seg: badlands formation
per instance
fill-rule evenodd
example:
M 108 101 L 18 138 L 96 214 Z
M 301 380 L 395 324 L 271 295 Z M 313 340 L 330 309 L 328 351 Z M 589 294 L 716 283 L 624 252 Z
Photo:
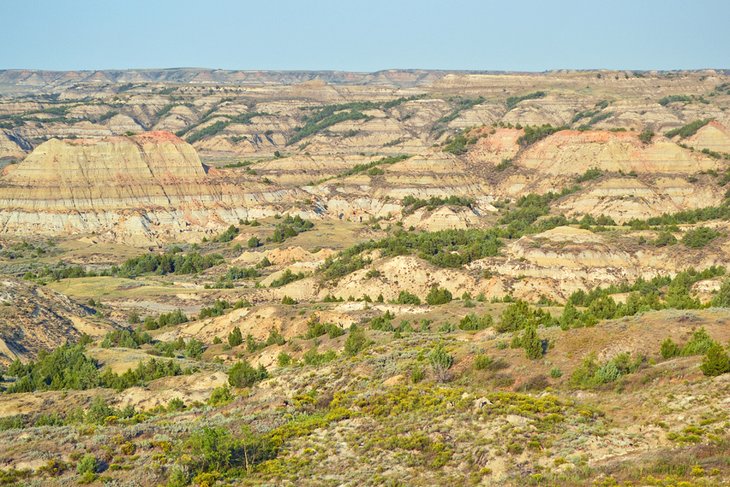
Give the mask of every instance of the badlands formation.
M 0 485 L 516 485 L 728 485 L 730 446 L 730 275 L 730 75 L 724 71 L 638 72 L 457 73 L 415 70 L 371 73 L 172 70 L 84 72 L 0 70 Z

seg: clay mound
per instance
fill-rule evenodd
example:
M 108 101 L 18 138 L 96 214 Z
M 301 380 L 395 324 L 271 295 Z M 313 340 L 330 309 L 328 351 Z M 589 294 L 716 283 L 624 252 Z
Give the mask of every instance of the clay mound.
M 474 145 L 469 150 L 467 156 L 468 160 L 476 162 L 485 161 L 498 163 L 505 159 L 511 159 L 516 156 L 520 148 L 517 140 L 525 133 L 520 129 L 501 129 L 495 129 L 494 133 L 486 132 L 488 135 L 480 137 Z M 476 134 L 482 135 L 489 129 L 483 128 L 476 132 Z
M 714 186 L 691 183 L 685 178 L 675 177 L 663 177 L 648 181 L 627 177 L 602 179 L 582 191 L 566 198 L 558 204 L 559 211 L 570 217 L 588 214 L 610 216 L 618 223 L 623 223 L 633 219 L 643 219 L 681 211 L 719 204 L 723 198 L 722 190 Z
M 716 160 L 680 147 L 676 143 L 660 138 L 647 145 L 642 144 L 635 132 L 583 131 L 565 130 L 552 135 L 530 146 L 516 162 L 518 165 L 550 175 L 566 174 L 579 175 L 592 168 L 613 172 L 620 171 L 653 174 L 663 173 L 676 174 L 693 174 L 703 171 L 719 169 L 720 165 Z
M 68 341 L 74 342 L 83 334 L 99 337 L 112 327 L 93 318 L 93 311 L 77 304 L 64 295 L 19 280 L 7 279 L 0 282 L 0 364 L 6 365 L 16 359 L 25 361 L 35 358 L 40 350 L 51 350 Z
M 167 132 L 151 132 L 131 137 L 111 137 L 100 141 L 83 139 L 62 141 L 57 139 L 52 139 L 40 145 L 20 164 L 8 171 L 2 182 L 18 185 L 44 183 L 79 184 L 111 184 L 115 185 L 132 180 L 160 180 L 176 178 L 201 178 L 205 176 L 204 168 L 193 148 L 177 137 Z
M 708 149 L 712 151 L 723 153 L 730 153 L 730 130 L 720 123 L 716 121 L 712 121 L 700 129 L 692 136 L 685 140 L 686 144 L 699 149 Z
M 479 226 L 480 222 L 479 216 L 475 211 L 468 208 L 458 207 L 441 207 L 433 211 L 429 211 L 425 209 L 420 209 L 403 219 L 404 228 L 414 227 L 415 229 L 427 231 L 437 231 L 451 229 L 465 229 Z

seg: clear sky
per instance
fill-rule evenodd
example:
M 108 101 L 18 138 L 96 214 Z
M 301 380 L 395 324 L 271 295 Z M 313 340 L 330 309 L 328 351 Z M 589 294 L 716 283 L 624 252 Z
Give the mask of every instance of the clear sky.
M 419 0 L 199 0 L 3 0 L 0 6 L 0 68 L 29 68 L 57 70 L 192 67 L 232 69 L 373 71 L 392 68 L 411 68 L 538 71 L 553 69 L 675 69 L 730 68 L 730 0 Z

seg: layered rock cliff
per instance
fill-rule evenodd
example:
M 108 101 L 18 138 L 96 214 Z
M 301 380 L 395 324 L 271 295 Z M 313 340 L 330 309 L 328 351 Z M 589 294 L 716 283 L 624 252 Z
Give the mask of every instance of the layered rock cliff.
M 273 207 L 257 209 L 258 203 L 273 203 L 278 198 L 285 200 L 286 196 L 266 189 L 263 185 L 251 182 L 247 188 L 253 193 L 247 193 L 229 180 L 208 173 L 192 146 L 172 134 L 165 132 L 151 132 L 131 137 L 115 137 L 99 140 L 50 140 L 37 147 L 22 163 L 6 167 L 0 179 L 0 232 L 24 235 L 47 235 L 96 233 L 114 240 L 135 244 L 143 244 L 174 238 L 184 230 L 193 236 L 218 229 L 248 215 L 259 216 L 274 211 Z

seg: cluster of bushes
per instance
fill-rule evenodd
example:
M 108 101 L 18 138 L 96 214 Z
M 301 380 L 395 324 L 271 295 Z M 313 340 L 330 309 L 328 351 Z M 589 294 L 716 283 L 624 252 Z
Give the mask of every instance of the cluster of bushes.
M 490 315 L 486 314 L 479 316 L 474 313 L 469 313 L 462 318 L 459 323 L 459 328 L 462 330 L 469 331 L 482 330 L 493 326 L 494 322 L 492 317 Z
M 326 335 L 331 339 L 336 338 L 345 334 L 345 330 L 333 323 L 321 322 L 319 318 L 314 315 L 307 324 L 307 331 L 304 336 L 305 339 L 311 339 Z
M 687 231 L 682 238 L 681 242 L 686 246 L 692 248 L 701 248 L 705 246 L 710 242 L 721 235 L 721 233 L 709 227 L 699 227 Z
M 676 343 L 670 338 L 665 339 L 661 344 L 660 353 L 663 359 L 668 359 L 680 356 L 702 355 L 706 353 L 716 342 L 709 336 L 703 327 L 693 333 L 690 339 L 685 344 L 681 346 Z
M 671 95 L 660 98 L 658 102 L 661 106 L 666 106 L 671 103 L 680 102 L 688 103 L 692 101 L 692 97 L 688 95 Z
M 63 279 L 89 277 L 108 276 L 112 274 L 111 269 L 105 269 L 97 271 L 87 269 L 79 265 L 68 265 L 62 262 L 57 263 L 54 267 L 46 266 L 33 271 L 29 271 L 24 274 L 23 278 L 27 280 L 36 279 L 50 278 L 50 280 L 57 281 Z
M 122 390 L 131 387 L 146 385 L 150 381 L 164 377 L 190 374 L 194 371 L 191 369 L 184 369 L 176 362 L 172 360 L 158 360 L 153 358 L 147 362 L 139 363 L 137 367 L 129 370 L 120 375 L 117 374 L 108 369 L 99 375 L 100 382 L 100 386 Z
M 134 330 L 116 330 L 107 333 L 101 343 L 101 347 L 106 348 L 119 347 L 123 348 L 138 349 L 141 345 L 149 343 L 153 340 L 148 333 Z
M 258 368 L 254 368 L 248 361 L 244 360 L 236 363 L 229 369 L 228 374 L 229 384 L 233 387 L 241 388 L 246 387 L 250 387 L 256 383 L 267 378 L 268 377 L 268 373 L 265 367 L 261 364 Z
M 168 326 L 173 326 L 188 322 L 190 320 L 181 309 L 173 310 L 175 311 L 160 314 L 157 318 L 150 316 L 146 317 L 142 325 L 145 330 L 154 330 Z
M 367 163 L 358 164 L 337 176 L 338 177 L 345 177 L 357 174 L 378 168 L 378 166 L 387 165 L 391 165 L 409 158 L 409 155 L 400 155 L 396 156 L 389 156 Z
M 460 155 L 464 154 L 468 151 L 468 147 L 476 143 L 479 137 L 474 136 L 469 136 L 465 133 L 461 132 L 447 138 L 444 144 L 443 151 L 449 153 L 456 155 Z
M 674 137 L 678 135 L 681 138 L 685 138 L 689 137 L 693 135 L 701 128 L 708 124 L 712 119 L 700 119 L 702 120 L 697 120 L 676 129 L 671 130 L 665 133 L 666 137 L 670 138 Z
M 632 284 L 627 283 L 605 288 L 596 288 L 587 293 L 581 290 L 575 292 L 569 297 L 559 323 L 564 329 L 595 324 L 600 319 L 609 319 L 635 315 L 642 312 L 667 308 L 678 309 L 697 309 L 703 306 L 699 300 L 690 296 L 690 291 L 693 284 L 701 280 L 717 277 L 725 274 L 725 268 L 713 266 L 700 272 L 690 269 L 679 273 L 673 278 L 666 276 L 660 276 L 650 280 L 639 279 Z M 625 303 L 618 305 L 609 294 L 628 293 Z M 723 293 L 717 293 L 715 305 L 722 305 Z M 583 306 L 587 308 L 582 312 L 578 311 L 574 306 Z M 727 288 L 730 295 L 730 283 Z
M 581 388 L 593 388 L 616 381 L 621 377 L 634 372 L 640 368 L 645 362 L 645 357 L 641 356 L 632 357 L 628 352 L 624 352 L 603 363 L 598 363 L 594 354 L 591 354 L 586 357 L 580 367 L 575 370 L 570 378 L 570 382 L 573 386 Z
M 286 269 L 277 279 L 271 280 L 270 287 L 274 288 L 281 287 L 292 282 L 305 278 L 305 274 L 303 272 L 297 273 L 293 273 L 290 269 Z
M 661 343 L 660 353 L 663 359 L 668 359 L 680 356 L 704 355 L 703 361 L 700 367 L 705 376 L 718 376 L 726 373 L 730 373 L 730 357 L 721 344 L 712 339 L 707 333 L 703 327 L 693 333 L 690 339 L 683 345 L 679 345 L 669 338 L 668 338 Z
M 549 124 L 545 124 L 540 126 L 524 126 L 524 133 L 518 140 L 519 145 L 524 148 L 529 146 L 542 139 L 559 131 L 567 129 L 565 126 L 555 127 Z
M 541 91 L 534 92 L 519 96 L 511 96 L 506 99 L 506 104 L 508 111 L 514 108 L 518 104 L 523 101 L 527 100 L 544 98 L 548 93 Z
M 470 208 L 475 204 L 475 199 L 453 195 L 446 197 L 431 197 L 428 199 L 420 199 L 410 195 L 403 198 L 401 202 L 404 207 L 403 212 L 404 215 L 411 214 L 417 210 L 424 207 L 431 211 L 441 206 L 449 205 L 452 206 L 462 206 Z
M 705 221 L 718 219 L 722 220 L 726 220 L 730 219 L 730 205 L 727 201 L 718 206 L 707 207 L 694 210 L 689 210 L 670 214 L 666 214 L 656 217 L 651 217 L 645 220 L 633 219 L 624 224 L 636 230 L 648 229 L 653 226 L 685 224 L 693 224 Z
M 300 233 L 310 230 L 314 227 L 314 224 L 310 221 L 302 219 L 299 215 L 294 217 L 287 215 L 282 221 L 276 225 L 272 236 L 267 239 L 267 242 L 271 242 L 280 243 L 289 238 L 294 237 Z
M 394 302 L 395 304 L 410 305 L 420 305 L 421 301 L 419 297 L 407 291 L 400 291 L 398 298 Z
M 645 144 L 649 144 L 652 140 L 655 135 L 655 134 L 652 130 L 648 129 L 644 129 L 639 135 L 638 137 L 641 142 Z
M 196 274 L 221 263 L 225 260 L 218 254 L 202 255 L 197 252 L 183 253 L 177 248 L 170 251 L 160 254 L 149 254 L 129 259 L 120 266 L 112 268 L 112 273 L 119 276 L 131 278 L 148 273 L 154 273 L 162 275 L 175 273 L 180 274 Z
M 217 299 L 212 306 L 202 307 L 197 318 L 201 319 L 221 316 L 230 310 L 239 309 L 251 305 L 247 301 L 241 300 L 231 303 L 226 300 L 221 299 Z
M 229 289 L 234 287 L 233 283 L 238 280 L 255 278 L 260 276 L 261 274 L 258 269 L 251 267 L 245 267 L 243 268 L 235 266 L 231 266 L 224 275 L 220 276 L 214 284 L 210 285 L 205 285 L 209 288 L 220 289 Z
M 333 350 L 329 350 L 325 352 L 319 353 L 316 347 L 310 349 L 302 355 L 302 361 L 305 365 L 316 366 L 322 365 L 331 362 L 337 358 L 337 353 Z
M 581 111 L 575 114 L 571 121 L 572 124 L 574 124 L 585 118 L 591 119 L 596 116 L 604 109 L 609 105 L 609 102 L 605 100 L 599 102 L 595 105 L 593 109 Z
M 600 178 L 604 172 L 597 168 L 589 168 L 585 173 L 580 176 L 576 178 L 576 183 L 581 183 L 589 181 Z
M 446 125 L 447 125 L 458 117 L 460 113 L 484 102 L 486 100 L 481 96 L 474 98 L 454 98 L 449 101 L 455 104 L 453 109 L 448 114 L 441 117 L 435 121 L 432 131 L 437 132 L 444 129 Z
M 324 106 L 320 108 L 315 112 L 303 118 L 305 125 L 293 128 L 293 135 L 287 140 L 287 145 L 292 145 L 309 136 L 313 135 L 341 122 L 346 121 L 367 120 L 371 118 L 363 113 L 362 110 L 366 110 L 380 108 L 379 104 L 371 102 L 354 102 L 342 104 Z
M 535 231 L 543 231 L 555 226 L 566 224 L 569 222 L 563 217 L 559 217 L 554 221 L 542 226 L 533 228 L 532 225 L 541 217 L 548 215 L 550 210 L 550 203 L 560 198 L 577 191 L 578 187 L 564 188 L 560 193 L 550 192 L 541 195 L 532 193 L 521 197 L 517 200 L 515 208 L 505 214 L 500 218 L 499 223 L 508 226 L 501 234 L 506 237 L 513 238 L 517 238 L 525 234 Z
M 282 345 L 286 343 L 286 341 L 279 331 L 273 328 L 269 330 L 269 335 L 265 341 L 258 341 L 250 334 L 247 335 L 245 339 L 247 351 L 252 353 L 275 344 Z M 239 327 L 235 327 L 229 334 L 227 338 L 228 345 L 231 347 L 236 347 L 244 343 L 244 339 L 241 331 Z
M 8 392 L 31 392 L 39 390 L 82 390 L 98 387 L 109 387 L 120 389 L 144 384 L 151 380 L 170 375 L 179 375 L 185 372 L 174 362 L 160 362 L 153 359 L 146 363 L 140 363 L 138 367 L 125 373 L 120 376 L 108 369 L 100 373 L 98 361 L 87 356 L 83 345 L 73 345 L 65 344 L 51 352 L 40 352 L 37 360 L 25 364 L 15 360 L 8 369 L 8 374 L 16 377 L 16 381 L 8 387 Z
M 438 305 L 445 304 L 451 302 L 453 297 L 451 292 L 447 289 L 434 285 L 430 290 L 426 297 L 427 304 L 432 305 Z
M 578 127 L 578 130 L 585 131 L 590 129 L 594 125 L 613 116 L 615 112 L 608 111 L 610 112 L 604 112 L 598 113 L 592 116 L 586 123 L 582 124 Z
M 219 120 L 197 131 L 186 137 L 188 143 L 192 144 L 204 138 L 213 136 L 221 132 L 230 125 L 234 123 L 239 124 L 250 124 L 252 119 L 257 116 L 264 115 L 264 113 L 252 112 L 233 116 L 227 116 L 229 120 Z M 186 130 L 177 133 L 178 136 L 182 136 Z
M 224 243 L 232 241 L 240 232 L 239 228 L 231 224 L 226 230 L 212 240 L 215 242 Z
M 558 323 L 554 317 L 542 309 L 530 307 L 528 303 L 521 300 L 517 300 L 506 307 L 502 312 L 500 316 L 500 320 L 496 328 L 498 332 L 511 332 L 533 327 L 544 326 L 542 327 L 556 326 Z
M 186 357 L 196 359 L 201 357 L 206 348 L 204 344 L 195 338 L 191 338 L 186 341 L 181 337 L 176 340 L 167 342 L 158 341 L 154 343 L 153 348 L 149 353 L 165 357 L 172 358 L 177 357 L 181 353 Z

